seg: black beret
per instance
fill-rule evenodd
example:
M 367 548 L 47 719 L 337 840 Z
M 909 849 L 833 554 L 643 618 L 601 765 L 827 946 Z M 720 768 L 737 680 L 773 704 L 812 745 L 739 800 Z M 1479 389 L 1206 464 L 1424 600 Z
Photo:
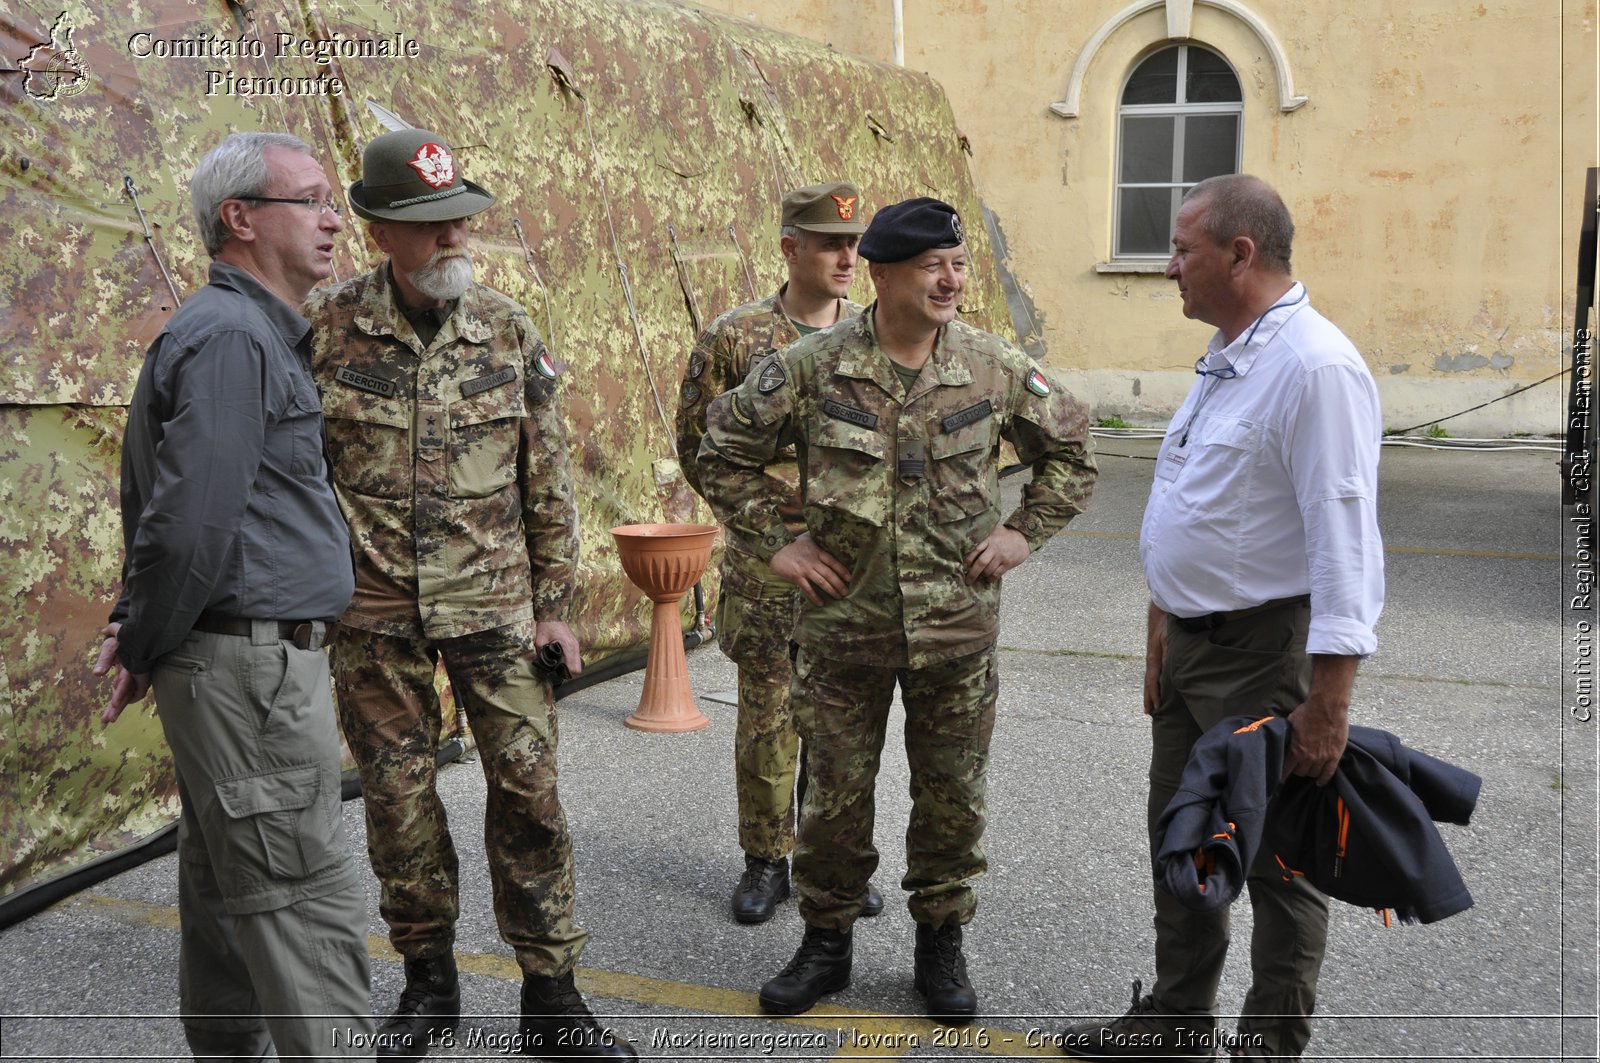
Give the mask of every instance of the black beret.
M 930 249 L 944 249 L 960 246 L 965 240 L 963 225 L 955 208 L 944 202 L 928 197 L 918 197 L 887 206 L 877 211 L 858 247 L 859 256 L 875 263 L 891 263 L 905 260 Z

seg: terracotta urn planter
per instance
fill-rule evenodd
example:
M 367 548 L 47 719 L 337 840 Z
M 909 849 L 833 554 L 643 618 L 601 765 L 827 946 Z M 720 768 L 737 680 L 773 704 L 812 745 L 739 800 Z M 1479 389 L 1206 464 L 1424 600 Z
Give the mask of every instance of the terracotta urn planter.
M 678 602 L 700 577 L 707 563 L 719 528 L 715 525 L 691 524 L 632 524 L 611 528 L 626 575 L 654 603 L 650 647 L 642 695 L 637 709 L 624 720 L 629 727 L 653 732 L 681 732 L 707 727 L 710 721 L 696 706 L 688 681 Z

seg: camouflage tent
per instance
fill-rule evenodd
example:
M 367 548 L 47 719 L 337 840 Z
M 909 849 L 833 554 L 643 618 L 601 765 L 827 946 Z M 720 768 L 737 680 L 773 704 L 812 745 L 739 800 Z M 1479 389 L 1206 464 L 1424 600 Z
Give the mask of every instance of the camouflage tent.
M 103 729 L 94 717 L 106 694 L 87 672 L 120 572 L 117 457 L 125 411 L 145 349 L 183 297 L 203 283 L 207 263 L 188 212 L 185 181 L 200 157 L 228 129 L 286 129 L 311 141 L 341 188 L 357 176 L 362 145 L 384 129 L 367 101 L 450 138 L 468 174 L 500 198 L 474 225 L 483 279 L 526 305 L 565 369 L 565 405 L 577 451 L 583 561 L 573 625 L 592 663 L 645 643 L 649 606 L 623 577 L 607 528 L 620 523 L 709 519 L 677 474 L 670 425 L 683 361 L 699 323 L 780 283 L 776 206 L 789 187 L 844 176 L 863 187 L 868 209 L 915 194 L 939 195 L 976 220 L 979 208 L 947 100 L 931 79 L 690 8 L 646 0 L 316 0 L 61 0 L 0 7 L 0 275 L 0 544 L 4 648 L 0 670 L 0 903 L 144 839 L 175 819 L 174 780 L 157 720 L 138 711 Z M 977 260 L 964 311 L 980 327 L 999 327 L 1005 306 L 982 226 L 970 225 Z M 347 278 L 377 261 L 359 223 L 342 233 L 336 273 Z

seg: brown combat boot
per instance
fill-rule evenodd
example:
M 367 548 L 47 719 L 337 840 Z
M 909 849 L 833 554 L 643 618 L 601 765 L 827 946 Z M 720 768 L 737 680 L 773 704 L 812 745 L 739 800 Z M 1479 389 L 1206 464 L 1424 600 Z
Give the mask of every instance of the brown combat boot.
M 1069 1058 L 1095 1060 L 1166 1059 L 1204 1063 L 1215 1058 L 1215 1022 L 1210 1016 L 1160 1014 L 1151 994 L 1141 994 L 1142 984 L 1136 978 L 1133 982 L 1133 1001 L 1129 1011 L 1119 1018 L 1108 1022 L 1092 1021 L 1069 1026 L 1059 1036 L 1060 1047 Z

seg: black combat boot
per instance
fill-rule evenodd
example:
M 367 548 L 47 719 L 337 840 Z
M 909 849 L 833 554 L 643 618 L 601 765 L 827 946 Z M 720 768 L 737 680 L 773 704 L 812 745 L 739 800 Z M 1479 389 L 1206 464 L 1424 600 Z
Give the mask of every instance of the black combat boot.
M 575 985 L 571 971 L 555 978 L 525 974 L 521 996 L 521 1018 L 520 1029 L 522 1054 L 550 1059 L 592 1059 L 635 1060 L 639 1056 L 630 1041 L 599 1025 Z
M 850 931 L 831 930 L 807 925 L 799 948 L 788 964 L 762 987 L 759 996 L 761 1007 L 768 1013 L 784 1015 L 800 1014 L 814 1006 L 822 995 L 848 988 L 852 959 L 852 940 Z
M 875 917 L 881 914 L 884 909 L 885 903 L 882 895 L 870 880 L 866 888 L 859 916 L 868 918 Z
M 732 897 L 733 916 L 739 923 L 752 924 L 768 921 L 774 915 L 776 905 L 790 897 L 789 865 L 786 857 L 771 862 L 755 856 L 745 855 L 746 868 Z
M 926 1000 L 926 1013 L 932 1018 L 954 1024 L 962 1024 L 972 1021 L 976 1014 L 978 1005 L 977 996 L 969 981 L 962 946 L 962 928 L 958 925 L 933 926 L 917 923 L 914 957 L 914 987 Z
M 460 991 L 456 964 L 452 953 L 439 957 L 408 959 L 404 965 L 406 985 L 400 997 L 395 1014 L 377 1028 L 377 1057 L 412 1063 L 427 1054 L 432 1038 L 453 1031 L 460 1019 Z

